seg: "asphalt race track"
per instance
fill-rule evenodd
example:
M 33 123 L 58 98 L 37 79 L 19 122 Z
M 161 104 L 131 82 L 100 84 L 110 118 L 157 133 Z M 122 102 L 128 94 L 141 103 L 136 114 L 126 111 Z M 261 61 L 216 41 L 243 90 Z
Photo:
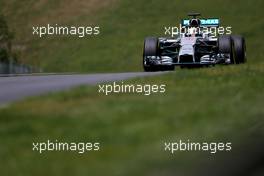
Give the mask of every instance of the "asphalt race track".
M 161 74 L 161 72 L 150 73 L 140 72 L 134 72 L 129 73 L 121 73 L 99 74 L 83 74 L 61 75 L 44 75 L 38 76 L 34 75 L 14 76 L 4 76 L 0 77 L 0 104 L 1 106 L 17 101 L 21 100 L 27 97 L 45 94 L 45 93 L 58 91 L 65 90 L 72 88 L 76 86 L 85 85 L 95 85 L 100 83 L 107 82 L 119 81 L 137 77 L 153 76 L 156 75 Z

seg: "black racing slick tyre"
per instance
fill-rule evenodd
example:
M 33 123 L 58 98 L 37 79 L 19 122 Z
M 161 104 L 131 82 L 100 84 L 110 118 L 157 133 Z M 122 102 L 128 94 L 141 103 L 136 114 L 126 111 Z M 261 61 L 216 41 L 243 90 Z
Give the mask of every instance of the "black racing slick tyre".
M 245 40 L 242 36 L 234 35 L 232 36 L 230 37 L 232 37 L 233 45 L 234 54 L 234 58 L 237 64 L 238 63 L 246 63 L 247 60 L 246 55 L 246 45 Z
M 148 61 L 146 57 L 149 56 L 159 56 L 159 43 L 158 38 L 154 37 L 147 37 L 145 40 L 144 44 L 143 59 L 143 65 L 144 71 L 148 72 L 163 71 L 170 71 L 174 70 L 174 66 L 161 66 L 153 65 Z
M 234 59 L 233 48 L 233 44 L 232 39 L 230 35 L 221 35 L 220 37 L 219 35 L 218 42 L 219 53 L 222 54 L 226 54 L 230 55 L 230 61 L 233 65 L 234 64 L 237 62 Z
M 174 65 L 170 65 L 168 66 L 163 66 L 164 71 L 174 71 L 175 70 L 175 66 Z
M 151 62 L 150 64 L 146 57 L 149 56 L 158 56 L 158 38 L 153 37 L 149 37 L 147 38 L 146 38 L 144 43 L 143 60 L 143 65 L 144 71 L 149 72 L 157 71 L 157 68 L 153 65 L 151 65 Z

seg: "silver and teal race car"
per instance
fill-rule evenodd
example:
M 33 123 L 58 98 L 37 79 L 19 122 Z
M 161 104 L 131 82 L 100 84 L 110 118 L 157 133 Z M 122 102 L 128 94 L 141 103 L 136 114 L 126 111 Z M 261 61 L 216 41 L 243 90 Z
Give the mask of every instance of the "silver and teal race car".
M 186 67 L 190 67 L 213 66 L 217 64 L 238 64 L 246 62 L 246 45 L 245 40 L 242 36 L 236 35 L 219 35 L 215 36 L 207 30 L 207 32 L 203 32 L 206 27 L 206 29 L 215 28 L 219 28 L 220 24 L 220 20 L 216 18 L 203 19 L 199 19 L 200 14 L 196 13 L 188 14 L 192 18 L 182 20 L 181 25 L 184 32 L 175 37 L 167 38 L 147 37 L 144 43 L 143 62 L 143 66 L 144 70 L 148 72 L 155 71 L 163 71 L 174 70 L 175 66 Z

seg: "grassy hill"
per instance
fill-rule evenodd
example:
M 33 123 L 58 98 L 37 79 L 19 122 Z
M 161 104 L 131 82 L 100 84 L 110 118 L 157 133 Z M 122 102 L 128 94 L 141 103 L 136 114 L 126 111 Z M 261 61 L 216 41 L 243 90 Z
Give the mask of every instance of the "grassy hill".
M 42 67 L 46 71 L 114 72 L 123 71 L 137 71 L 141 70 L 142 43 L 145 36 L 163 35 L 163 26 L 178 25 L 179 20 L 184 17 L 188 11 L 197 11 L 208 17 L 214 16 L 222 19 L 224 25 L 232 25 L 234 33 L 245 35 L 247 42 L 247 53 L 249 62 L 243 65 L 225 66 L 218 66 L 214 68 L 196 69 L 179 69 L 159 77 L 136 79 L 124 83 L 150 84 L 167 84 L 167 89 L 165 94 L 146 96 L 130 94 L 118 94 L 106 96 L 97 93 L 99 88 L 82 86 L 73 90 L 29 99 L 0 109 L 0 169 L 1 175 L 109 175 L 117 176 L 144 175 L 150 176 L 157 175 L 181 175 L 185 176 L 194 175 L 254 175 L 264 175 L 257 166 L 262 164 L 264 138 L 263 125 L 264 73 L 262 28 L 264 24 L 262 16 L 262 8 L 264 4 L 262 0 L 249 1 L 207 0 L 192 1 L 180 0 L 175 1 L 163 0 L 146 0 L 136 1 L 126 0 L 98 1 L 60 1 L 42 0 L 37 2 L 30 0 L 26 2 L 13 0 L 1 2 L 0 6 L 8 18 L 11 26 L 17 35 L 16 43 L 22 51 L 22 61 Z M 56 23 L 57 19 L 64 24 L 99 24 L 102 28 L 102 36 L 83 39 L 54 37 L 40 40 L 31 36 L 31 24 L 50 22 Z M 214 155 L 208 153 L 190 152 L 179 152 L 172 156 L 164 151 L 164 141 L 176 141 L 180 139 L 204 142 L 232 141 L 233 145 L 232 152 L 222 153 Z M 69 152 L 48 152 L 42 155 L 32 151 L 32 142 L 41 142 L 49 139 L 68 142 L 99 141 L 103 144 L 100 152 L 81 155 Z
M 223 0 L 217 0 L 213 3 L 208 0 L 201 0 L 196 2 L 183 0 L 174 1 L 148 0 L 136 1 L 122 0 L 114 0 L 108 1 L 104 0 L 99 3 L 95 0 L 83 1 L 65 1 L 59 0 L 55 1 L 43 0 L 36 1 L 30 0 L 26 2 L 14 0 L 10 1 L 5 1 L 1 3 L 2 12 L 6 15 L 12 30 L 15 32 L 17 37 L 16 42 L 21 52 L 21 61 L 27 63 L 43 68 L 44 71 L 53 72 L 63 72 L 67 71 L 74 72 L 93 72 L 126 71 L 137 71 L 141 70 L 141 61 L 143 40 L 147 36 L 163 36 L 164 30 L 164 26 L 178 26 L 180 19 L 184 18 L 188 12 L 193 11 L 201 12 L 204 17 L 219 17 L 225 26 L 232 26 L 233 32 L 245 36 L 248 44 L 248 55 L 250 62 L 254 62 L 261 61 L 263 56 L 263 48 L 262 39 L 258 37 L 261 33 L 264 22 L 261 12 L 259 8 L 263 6 L 263 2 L 259 0 L 254 1 L 254 6 L 250 0 L 244 0 L 239 3 L 235 1 Z M 74 37 L 50 37 L 40 39 L 32 36 L 32 26 L 48 24 L 47 23 L 53 24 L 70 25 L 99 25 L 101 28 L 101 35 L 97 37 L 89 37 L 81 39 Z
M 2 175 L 46 175 L 92 175 L 97 176 L 108 175 L 112 176 L 121 175 L 131 176 L 136 175 L 161 175 L 165 176 L 176 175 L 194 176 L 213 175 L 249 175 L 257 171 L 262 166 L 263 146 L 264 142 L 263 119 L 264 114 L 263 105 L 263 88 L 264 82 L 263 78 L 264 70 L 263 64 L 252 66 L 238 66 L 222 67 L 194 70 L 182 70 L 151 78 L 138 79 L 124 82 L 128 84 L 134 83 L 141 84 L 163 84 L 167 85 L 166 93 L 148 96 L 133 94 L 113 94 L 106 96 L 97 93 L 98 87 L 89 87 L 83 86 L 70 91 L 33 98 L 5 108 L 0 109 L 0 137 L 1 141 L 0 160 L 0 167 Z M 101 142 L 101 152 L 89 152 L 82 155 L 75 152 L 57 152 L 47 151 L 41 154 L 32 150 L 32 142 L 46 142 L 49 140 L 63 142 Z M 172 142 L 187 141 L 188 139 L 194 142 L 232 142 L 232 152 L 218 152 L 214 155 L 207 152 L 177 152 L 173 154 L 164 151 L 164 142 Z

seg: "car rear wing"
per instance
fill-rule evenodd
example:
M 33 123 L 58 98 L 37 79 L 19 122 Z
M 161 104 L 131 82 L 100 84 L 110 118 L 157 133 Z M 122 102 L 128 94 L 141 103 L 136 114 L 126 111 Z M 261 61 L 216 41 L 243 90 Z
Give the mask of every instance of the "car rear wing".
M 220 19 L 216 18 L 210 18 L 206 19 L 200 19 L 201 23 L 201 27 L 219 27 L 220 25 Z M 190 19 L 183 19 L 182 22 L 182 26 L 185 27 L 189 27 Z

